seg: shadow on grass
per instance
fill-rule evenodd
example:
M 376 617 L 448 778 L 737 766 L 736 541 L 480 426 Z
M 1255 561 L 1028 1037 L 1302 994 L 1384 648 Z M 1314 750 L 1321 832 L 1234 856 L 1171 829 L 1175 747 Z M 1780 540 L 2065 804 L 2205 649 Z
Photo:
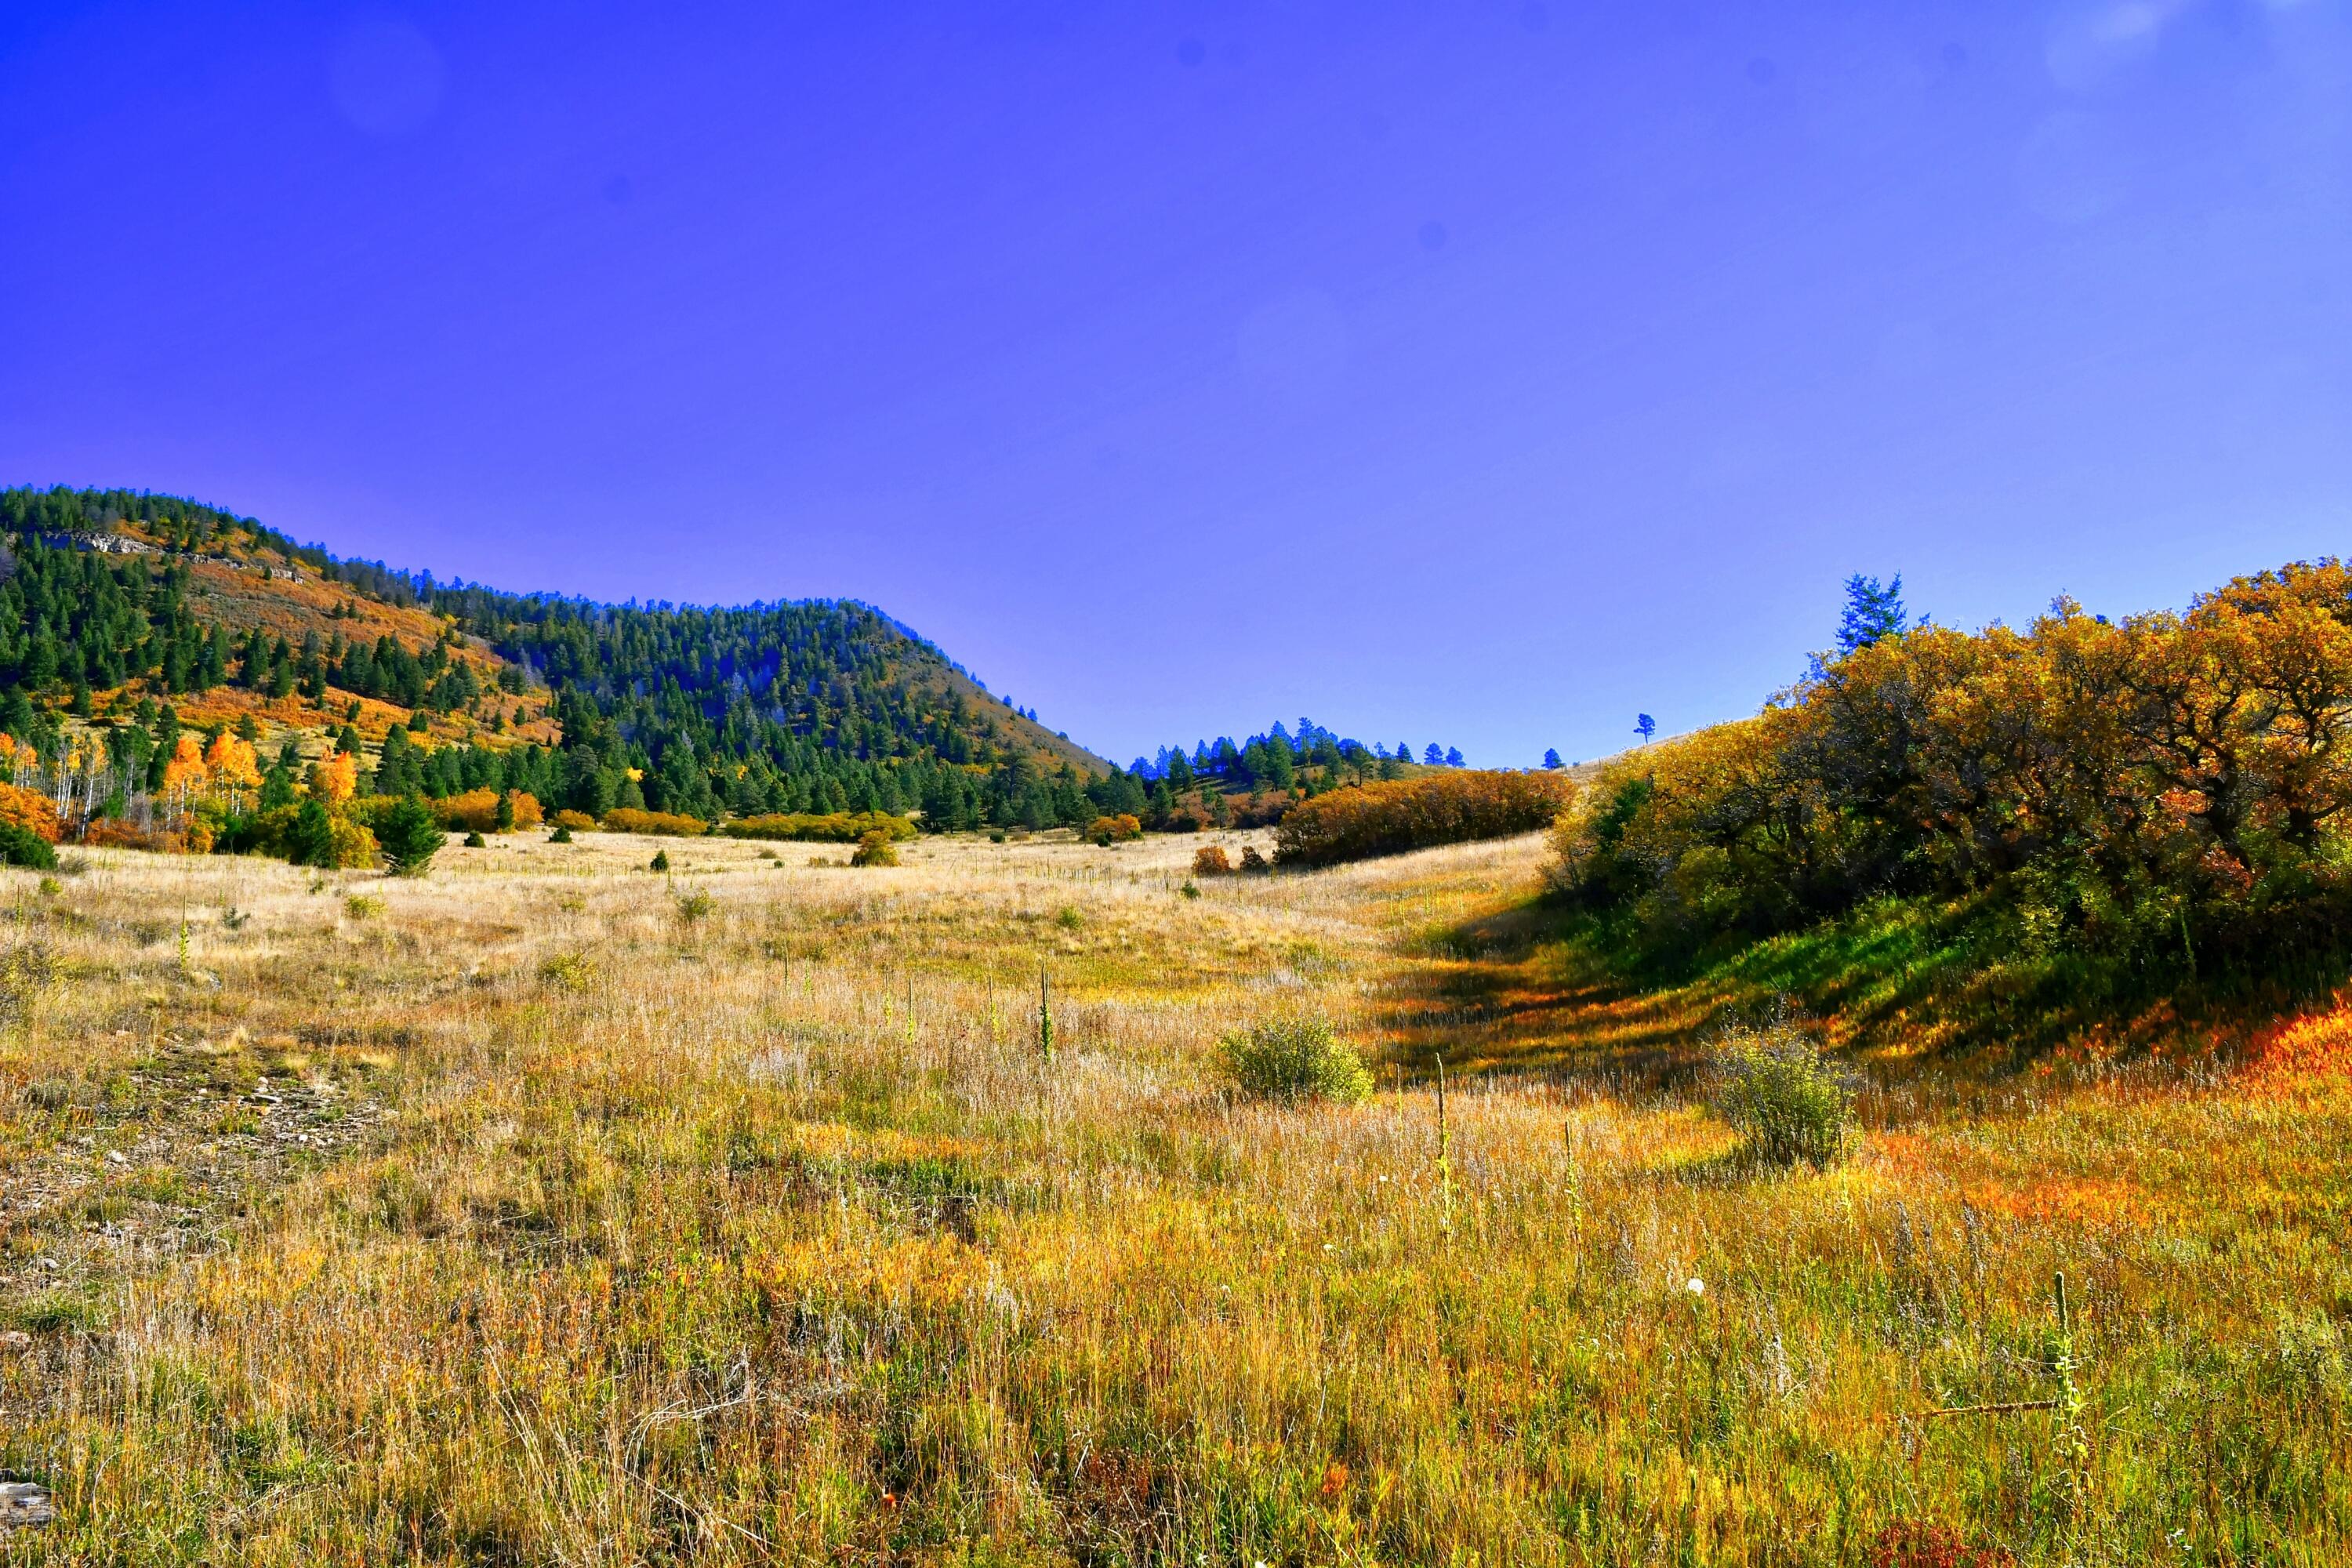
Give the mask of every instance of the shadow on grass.
M 1491 910 L 1466 921 L 1423 932 L 1415 941 L 1382 1020 L 1389 1040 L 1389 1058 L 1402 1079 L 1417 1083 L 1433 1079 L 1441 1054 L 1449 1071 L 1487 1077 L 1588 1077 L 1651 1090 L 1672 1087 L 1696 1065 L 1696 1042 L 1725 1000 L 1697 986 L 1660 989 L 1618 969 L 1593 940 L 1591 920 L 1551 902 L 1536 899 Z
M 1788 1013 L 1814 1025 L 1832 1047 L 1869 1063 L 1883 1081 L 1962 1069 L 1975 1076 L 2003 1076 L 2053 1060 L 2109 1063 L 2192 1047 L 2195 1054 L 2228 1054 L 2260 1026 L 2326 989 L 2269 985 L 2184 996 L 2189 978 L 2159 959 L 2129 963 L 2064 950 L 2024 952 L 1981 907 L 1885 900 L 1799 932 L 1681 947 L 1643 940 L 1630 926 L 1550 900 L 1531 898 L 1421 933 L 1383 1020 L 1397 1076 L 1413 1083 L 1430 1079 L 1441 1052 L 1449 1071 L 1486 1078 L 1582 1078 L 1621 1090 L 1656 1092 L 1687 1086 L 1702 1061 L 1706 1037 L 1724 1023 Z

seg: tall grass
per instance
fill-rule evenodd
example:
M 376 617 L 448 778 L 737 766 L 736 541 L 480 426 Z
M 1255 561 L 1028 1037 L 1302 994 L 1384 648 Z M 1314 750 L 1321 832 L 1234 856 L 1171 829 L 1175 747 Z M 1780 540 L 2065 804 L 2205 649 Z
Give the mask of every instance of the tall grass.
M 1317 1562 L 1874 1563 L 1918 1542 L 2021 1563 L 2341 1560 L 2352 1543 L 2352 1382 L 2339 1315 L 2352 1095 L 2318 1025 L 2277 1062 L 2232 1072 L 2099 1068 L 1996 1080 L 1889 1077 L 1860 1095 L 1863 1134 L 1841 1165 L 1756 1178 L 1726 1159 L 1736 1136 L 1685 1092 L 1559 1058 L 1519 989 L 1468 990 L 1500 939 L 1421 940 L 1505 916 L 1538 870 L 1534 845 L 1480 846 L 1176 897 L 1192 847 L 919 842 L 887 879 L 777 865 L 716 838 L 680 847 L 712 903 L 687 938 L 640 842 L 587 835 L 570 847 L 498 839 L 416 881 L 366 884 L 385 908 L 368 921 L 339 920 L 341 882 L 272 863 L 101 852 L 53 899 L 6 872 L 0 899 L 60 978 L 0 1039 L 0 1314 L 32 1347 L 0 1359 L 0 1467 L 55 1490 L 58 1522 L 0 1542 L 0 1561 L 32 1563 Z M 1448 1087 L 1442 1178 L 1435 1100 L 1412 1076 L 1350 1110 L 1234 1100 L 1216 1070 L 1217 1037 L 1278 1007 L 1315 1008 L 1412 1065 L 1423 994 L 1444 996 Z M 1033 963 L 1052 969 L 1052 1057 L 1016 1021 Z

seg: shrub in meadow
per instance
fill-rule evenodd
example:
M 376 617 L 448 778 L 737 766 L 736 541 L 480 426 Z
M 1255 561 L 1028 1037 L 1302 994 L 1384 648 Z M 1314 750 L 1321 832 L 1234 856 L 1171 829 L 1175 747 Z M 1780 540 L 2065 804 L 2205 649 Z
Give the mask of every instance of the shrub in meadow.
M 329 834 L 329 858 L 320 864 L 335 868 L 370 868 L 376 865 L 380 858 L 380 845 L 373 832 L 365 825 L 342 816 L 335 816 L 331 819 Z
M 918 834 L 914 821 L 907 816 L 883 812 L 844 812 L 823 814 L 772 814 L 734 819 L 722 824 L 718 831 L 734 838 L 814 842 L 856 843 L 870 833 L 880 832 L 896 840 L 911 839 Z
M 541 963 L 539 973 L 541 980 L 552 988 L 577 994 L 586 992 L 595 980 L 597 971 L 593 959 L 584 952 L 568 952 L 551 956 Z
M 1717 1077 L 1711 1103 L 1717 1115 L 1744 1137 L 1747 1154 L 1759 1162 L 1781 1167 L 1804 1163 L 1821 1169 L 1838 1160 L 1855 1129 L 1853 1079 L 1844 1066 L 1823 1054 L 1817 1043 L 1793 1027 L 1778 1024 L 1760 1028 L 1741 1026 L 1727 1029 L 1717 1040 L 1712 1056 Z
M 625 807 L 617 807 L 605 813 L 601 825 L 608 831 L 667 837 L 700 837 L 708 831 L 708 825 L 698 818 L 681 815 Z
M 887 831 L 876 830 L 860 837 L 849 864 L 857 867 L 891 867 L 899 864 L 895 838 Z
M 1355 1051 L 1337 1037 L 1328 1020 L 1301 1016 L 1267 1020 L 1225 1036 L 1216 1047 L 1221 1067 L 1234 1088 L 1249 1097 L 1286 1100 L 1321 1099 L 1347 1104 L 1362 1100 L 1372 1091 L 1371 1075 Z
M 1434 846 L 1508 837 L 1549 827 L 1572 801 L 1574 784 L 1555 773 L 1449 770 L 1412 779 L 1345 786 L 1291 806 L 1276 827 L 1276 858 L 1283 863 L 1318 867 Z
M 567 808 L 557 811 L 551 820 L 560 831 L 575 832 L 593 830 L 598 826 L 595 818 L 585 813 L 573 809 Z
M 1139 819 L 1130 814 L 1097 816 L 1088 826 L 1085 837 L 1098 846 L 1107 847 L 1114 843 L 1128 842 L 1141 838 L 1143 831 Z
M 1243 873 L 1257 873 L 1271 871 L 1271 865 L 1255 845 L 1245 845 L 1243 849 L 1239 868 Z
M 1192 861 L 1192 874 L 1196 877 L 1223 876 L 1232 873 L 1234 867 L 1223 846 L 1213 844 L 1202 847 L 1196 852 Z

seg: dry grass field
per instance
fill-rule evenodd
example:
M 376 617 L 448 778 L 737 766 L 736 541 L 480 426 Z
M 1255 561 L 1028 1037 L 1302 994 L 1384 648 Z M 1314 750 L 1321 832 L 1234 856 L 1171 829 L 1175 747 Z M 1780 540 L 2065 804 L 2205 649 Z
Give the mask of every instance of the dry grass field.
M 444 851 L 425 879 L 317 873 L 262 860 L 89 852 L 56 880 L 0 872 L 0 1471 L 53 1490 L 55 1524 L 0 1533 L 0 1563 L 2341 1563 L 2352 1554 L 2352 1352 L 2346 1023 L 2323 1016 L 2227 1064 L 2044 1062 L 1998 1077 L 1876 1063 L 1858 1153 L 1823 1173 L 1754 1174 L 1690 1079 L 1704 997 L 1626 998 L 1583 976 L 1532 915 L 1540 840 L 1443 850 L 1313 874 L 1183 882 L 1195 838 L 1124 847 L 923 840 L 898 869 L 847 869 L 845 848 L 583 837 Z M 1238 1103 L 1217 1082 L 1211 1046 L 1235 1025 L 1297 1008 L 1326 1012 L 1374 1061 L 1379 1092 L 1350 1108 Z M 1054 1049 L 1038 1048 L 1039 963 L 1050 972 Z M 1434 1056 L 1450 1062 L 1442 1134 Z

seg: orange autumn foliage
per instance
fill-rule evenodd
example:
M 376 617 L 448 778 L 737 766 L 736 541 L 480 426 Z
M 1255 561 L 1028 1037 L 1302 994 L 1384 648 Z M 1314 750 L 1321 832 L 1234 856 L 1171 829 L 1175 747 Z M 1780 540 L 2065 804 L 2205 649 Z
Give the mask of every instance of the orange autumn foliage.
M 184 795 L 202 788 L 208 782 L 209 773 L 205 762 L 203 742 L 197 735 L 184 731 L 177 737 L 172 757 L 167 761 L 163 775 L 163 786 L 165 793 Z
M 351 753 L 339 752 L 321 762 L 312 764 L 309 773 L 309 789 L 314 796 L 330 805 L 341 804 L 352 800 L 356 788 L 357 757 Z
M 2024 630 L 1997 626 L 1974 634 L 1932 626 L 1888 636 L 1833 660 L 1753 719 L 1629 754 L 1609 768 L 1558 837 L 1558 883 L 1590 904 L 1627 908 L 1648 933 L 1679 941 L 1792 931 L 1888 897 L 1970 901 L 2009 921 L 2020 951 L 2137 955 L 2143 971 L 2226 967 L 2246 976 L 2325 969 L 2352 907 L 2352 569 L 2330 558 L 2235 579 L 2189 608 L 2107 620 L 2063 599 Z
M 437 822 L 446 830 L 489 834 L 497 830 L 499 795 L 484 787 L 428 803 Z
M 214 786 L 223 788 L 258 788 L 261 779 L 254 747 L 233 733 L 224 731 L 203 753 L 203 762 Z
M 48 796 L 37 791 L 0 782 L 0 821 L 24 828 L 48 842 L 55 843 L 59 840 L 62 826 L 54 805 Z
M 1538 830 L 1550 826 L 1573 797 L 1574 784 L 1559 774 L 1450 770 L 1411 779 L 1344 787 L 1292 806 L 1275 828 L 1277 861 L 1316 867 L 1435 846 L 1495 838 Z
M 483 787 L 427 803 L 438 824 L 447 831 L 486 833 L 537 828 L 543 821 L 542 808 L 534 795 L 520 790 L 508 790 L 504 797 L 512 811 L 509 828 L 499 826 L 500 795 Z

